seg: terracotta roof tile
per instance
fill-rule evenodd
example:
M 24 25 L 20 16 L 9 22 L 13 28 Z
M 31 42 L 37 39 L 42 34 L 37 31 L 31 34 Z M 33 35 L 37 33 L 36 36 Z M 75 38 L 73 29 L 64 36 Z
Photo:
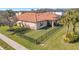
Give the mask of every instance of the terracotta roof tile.
M 56 20 L 57 19 L 57 15 L 52 13 L 53 12 L 49 12 L 39 13 L 32 13 L 34 12 L 30 13 L 26 12 L 28 13 L 24 13 L 15 17 L 17 17 L 17 20 L 23 21 L 34 22 L 42 21 L 49 20 Z

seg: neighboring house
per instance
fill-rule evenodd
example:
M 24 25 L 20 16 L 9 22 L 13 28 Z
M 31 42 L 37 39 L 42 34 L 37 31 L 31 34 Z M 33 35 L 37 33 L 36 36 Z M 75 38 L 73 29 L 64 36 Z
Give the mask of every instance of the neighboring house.
M 48 26 L 54 27 L 54 22 L 58 20 L 59 16 L 53 12 L 45 12 L 41 13 L 31 12 L 27 12 L 22 14 L 20 13 L 16 15 L 17 19 L 17 24 L 21 26 L 25 26 L 24 27 L 37 30 L 38 29 Z
M 55 12 L 57 15 L 62 16 L 63 14 L 63 12 Z

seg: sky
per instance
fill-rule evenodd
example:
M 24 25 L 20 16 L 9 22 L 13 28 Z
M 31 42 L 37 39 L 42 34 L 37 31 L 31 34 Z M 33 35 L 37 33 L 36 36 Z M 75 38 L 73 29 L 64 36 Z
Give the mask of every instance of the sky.
M 25 10 L 29 11 L 34 8 L 0 8 L 0 10 L 6 11 L 4 10 L 10 10 L 10 9 L 14 11 L 27 11 Z
M 10 10 L 10 9 L 14 11 L 29 11 L 33 9 L 36 10 L 41 8 L 0 8 L 0 10 L 6 11 L 4 10 Z M 54 9 L 54 8 L 53 7 L 53 9 Z
M 33 9 L 36 10 L 41 8 L 0 8 L 1 11 L 10 10 L 10 9 L 14 11 L 29 11 Z M 57 9 L 55 8 L 50 8 L 53 9 Z M 62 8 L 61 8 L 59 9 L 64 9 Z

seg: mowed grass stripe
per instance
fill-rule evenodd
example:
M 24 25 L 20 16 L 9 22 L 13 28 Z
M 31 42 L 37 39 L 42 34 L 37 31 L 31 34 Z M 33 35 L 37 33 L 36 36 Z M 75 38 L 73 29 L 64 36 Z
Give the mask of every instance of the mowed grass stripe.
M 64 29 L 66 28 L 64 27 L 62 28 L 57 31 L 52 35 L 51 36 L 45 43 L 45 46 L 44 44 L 43 48 L 48 50 L 49 49 L 53 49 L 57 47 L 58 49 L 58 45 L 55 45 L 61 42 L 60 41 L 60 40 L 65 32 Z
M 17 36 L 17 34 L 11 35 L 11 32 L 7 31 L 9 28 L 8 26 L 1 26 L 0 29 L 0 33 L 1 33 L 7 36 L 18 43 L 24 46 L 29 49 L 37 49 L 35 50 L 43 49 L 41 47 L 33 43 L 28 40 L 21 37 L 22 36 Z

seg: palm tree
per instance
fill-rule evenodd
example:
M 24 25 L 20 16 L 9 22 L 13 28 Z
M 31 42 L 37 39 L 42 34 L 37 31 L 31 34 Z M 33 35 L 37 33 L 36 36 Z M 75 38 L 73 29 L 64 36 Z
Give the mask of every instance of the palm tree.
M 79 20 L 79 11 L 75 9 L 70 9 L 66 11 L 64 15 L 65 16 L 62 16 L 61 20 L 63 24 L 67 26 L 68 27 L 67 32 L 67 34 L 69 30 L 69 26 L 72 22 L 73 27 L 73 31 L 75 34 L 76 30 L 75 32 L 76 24 Z
M 76 27 L 76 23 L 79 22 L 79 11 L 75 9 L 73 9 L 72 11 L 71 9 L 71 14 L 72 18 L 70 19 L 72 19 L 73 31 L 75 33 L 76 33 L 76 29 L 75 31 Z
M 61 20 L 60 20 L 63 25 L 64 23 L 64 26 L 67 26 L 67 34 L 69 31 L 71 20 L 70 11 L 68 9 L 61 18 Z

